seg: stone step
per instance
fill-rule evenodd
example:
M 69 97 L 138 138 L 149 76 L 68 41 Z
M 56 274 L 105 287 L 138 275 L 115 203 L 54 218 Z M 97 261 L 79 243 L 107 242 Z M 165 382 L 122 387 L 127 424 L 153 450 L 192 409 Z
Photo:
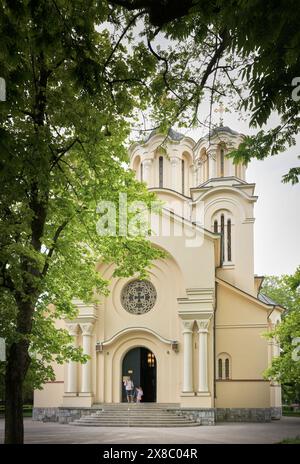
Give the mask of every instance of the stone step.
M 184 423 L 189 422 L 191 421 L 187 419 L 185 420 L 177 420 L 176 418 L 172 419 L 146 419 L 148 418 L 142 419 L 131 419 L 123 418 L 122 420 L 118 419 L 108 418 L 102 418 L 98 420 L 88 420 L 78 419 L 73 422 L 79 423 L 77 422 L 84 423 L 98 423 L 113 422 L 118 423 L 122 422 L 125 423 L 132 422 L 130 423 L 138 422 L 145 423 L 158 422 L 162 423 L 171 422 L 176 422 Z
M 123 405 L 109 405 L 107 408 L 104 404 L 101 410 L 99 408 L 97 412 L 93 411 L 90 415 L 84 415 L 70 424 L 78 426 L 105 427 L 176 427 L 197 426 L 200 424 L 191 419 L 178 415 L 171 409 L 169 403 L 166 407 L 159 406 L 161 407 L 151 408 L 144 407 L 144 405 L 131 406 L 121 404 Z
M 118 411 L 105 411 L 107 410 L 100 412 L 97 414 L 86 415 L 83 417 L 99 417 L 104 415 L 108 415 L 119 416 L 121 417 L 125 415 L 128 416 L 156 416 L 154 417 L 161 416 L 167 416 L 171 415 L 176 417 L 176 413 L 175 412 L 165 411 L 158 412 L 134 411 L 126 411 L 122 412 Z
M 86 418 L 76 419 L 81 421 L 82 422 L 102 422 L 107 420 L 122 421 L 136 421 L 134 420 L 147 422 L 154 421 L 162 421 L 160 422 L 175 421 L 184 422 L 187 420 L 183 417 L 176 417 L 172 418 L 168 417 L 150 417 L 152 418 L 146 417 L 123 417 L 103 416 L 104 417 L 94 418 Z
M 199 426 L 199 423 L 186 417 L 176 414 L 176 410 L 179 409 L 179 404 L 173 403 L 142 403 L 138 404 L 134 403 L 105 403 L 101 404 L 94 404 L 90 411 L 91 414 L 84 415 L 70 424 L 77 426 L 104 427 L 178 427 Z
M 93 404 L 92 409 L 126 409 L 130 408 L 153 409 L 157 410 L 158 409 L 177 409 L 181 406 L 180 405 L 175 403 L 165 403 L 167 404 L 161 403 L 105 403 L 101 404 Z
M 99 424 L 99 423 L 95 424 L 85 423 L 77 423 L 73 422 L 68 425 L 80 426 L 101 427 L 126 427 L 149 428 L 153 427 L 154 428 L 158 428 L 163 427 L 161 428 L 182 427 L 195 427 L 200 425 L 201 424 L 195 422 L 185 423 L 178 423 L 180 422 L 172 423 L 166 423 L 162 424 L 161 422 L 151 423 L 146 424 L 137 422 L 133 423 L 123 423 L 107 422 Z
M 98 426 L 103 426 L 110 425 L 118 427 L 119 426 L 163 426 L 169 425 L 178 426 L 183 426 L 191 424 L 196 426 L 200 424 L 194 421 L 190 420 L 181 420 L 183 421 L 177 420 L 124 420 L 102 419 L 104 420 L 92 421 L 77 420 L 73 422 L 72 421 L 72 425 Z

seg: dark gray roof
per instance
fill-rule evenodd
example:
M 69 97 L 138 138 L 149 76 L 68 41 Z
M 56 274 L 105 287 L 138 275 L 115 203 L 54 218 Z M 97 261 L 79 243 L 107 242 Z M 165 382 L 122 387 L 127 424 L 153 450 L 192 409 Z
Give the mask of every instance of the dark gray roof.
M 170 128 L 168 132 L 168 136 L 171 140 L 178 141 L 182 140 L 185 136 L 185 135 L 178 132 L 177 132 L 171 128 Z M 159 134 L 159 132 L 158 130 L 155 130 L 151 131 L 150 135 L 146 137 L 146 139 L 142 142 L 144 143 L 148 142 L 153 136 Z
M 227 126 L 221 126 L 214 128 L 211 132 L 211 137 L 219 132 L 227 132 L 233 135 L 239 135 L 239 133 L 233 130 Z
M 212 137 L 217 134 L 221 132 L 226 132 L 232 135 L 239 135 L 241 134 L 233 130 L 227 126 L 219 126 L 214 128 L 210 131 L 210 137 Z M 208 139 L 209 135 L 209 134 L 206 134 L 205 136 L 199 139 L 198 144 L 201 140 Z
M 262 302 L 269 305 L 278 305 L 278 303 L 277 303 L 269 297 L 261 293 L 258 294 L 258 299 Z

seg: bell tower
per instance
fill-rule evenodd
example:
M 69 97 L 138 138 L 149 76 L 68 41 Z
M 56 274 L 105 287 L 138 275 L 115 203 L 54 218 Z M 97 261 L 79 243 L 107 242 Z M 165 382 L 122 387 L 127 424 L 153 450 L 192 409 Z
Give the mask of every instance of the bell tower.
M 201 204 L 204 211 L 204 227 L 213 232 L 220 235 L 221 243 L 221 266 L 217 271 L 217 276 L 227 281 L 249 293 L 255 295 L 254 280 L 254 272 L 253 227 L 254 221 L 253 208 L 257 198 L 254 194 L 255 184 L 248 184 L 245 179 L 246 166 L 241 164 L 234 164 L 231 158 L 226 157 L 226 154 L 239 146 L 243 139 L 243 135 L 236 132 L 227 127 L 220 126 L 209 135 L 199 140 L 194 149 L 194 159 L 196 175 L 196 186 L 191 189 L 193 216 L 196 209 Z

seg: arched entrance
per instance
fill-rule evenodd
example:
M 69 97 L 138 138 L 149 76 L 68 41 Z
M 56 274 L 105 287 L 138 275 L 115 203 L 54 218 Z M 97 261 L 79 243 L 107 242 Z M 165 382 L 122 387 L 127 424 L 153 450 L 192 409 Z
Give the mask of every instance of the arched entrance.
M 156 402 L 156 380 L 157 370 L 156 359 L 153 353 L 149 349 L 142 347 L 136 347 L 127 352 L 123 360 L 122 367 L 122 380 L 127 377 L 130 376 L 133 381 L 135 387 L 140 386 L 142 387 L 144 393 L 142 402 Z M 125 389 L 122 382 L 122 402 L 127 402 Z

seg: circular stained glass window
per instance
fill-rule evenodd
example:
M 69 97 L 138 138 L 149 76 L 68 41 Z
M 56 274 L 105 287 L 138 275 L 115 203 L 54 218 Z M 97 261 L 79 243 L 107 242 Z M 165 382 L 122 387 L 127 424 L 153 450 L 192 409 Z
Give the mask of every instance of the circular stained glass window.
M 155 304 L 157 297 L 156 290 L 154 286 L 150 281 L 144 280 L 137 280 L 127 283 L 122 290 L 121 295 L 121 302 L 124 309 L 130 313 L 135 314 L 142 314 L 146 313 L 152 309 Z

